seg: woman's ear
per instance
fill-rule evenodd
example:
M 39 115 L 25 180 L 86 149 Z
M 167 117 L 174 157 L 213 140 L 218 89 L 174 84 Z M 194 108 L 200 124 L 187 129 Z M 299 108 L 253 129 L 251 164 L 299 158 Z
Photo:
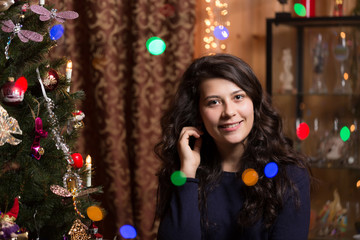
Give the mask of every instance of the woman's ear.
M 200 116 L 199 118 L 198 116 L 197 120 L 196 125 L 195 127 L 200 130 L 202 131 L 204 129 L 203 122 Z
M 205 130 L 205 127 L 203 123 L 202 122 L 198 122 L 197 126 L 195 127 L 202 132 L 206 131 Z

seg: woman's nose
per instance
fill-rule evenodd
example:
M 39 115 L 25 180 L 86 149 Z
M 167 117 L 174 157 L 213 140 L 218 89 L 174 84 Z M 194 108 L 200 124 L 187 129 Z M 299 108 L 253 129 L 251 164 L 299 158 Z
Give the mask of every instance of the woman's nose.
M 222 106 L 224 106 L 222 114 L 223 117 L 232 117 L 237 114 L 236 113 L 235 107 L 233 103 L 224 103 L 224 105 Z

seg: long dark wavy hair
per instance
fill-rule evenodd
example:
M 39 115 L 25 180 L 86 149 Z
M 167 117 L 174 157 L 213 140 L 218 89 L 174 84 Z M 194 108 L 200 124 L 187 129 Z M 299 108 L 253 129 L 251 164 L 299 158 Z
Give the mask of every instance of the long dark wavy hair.
M 293 164 L 303 168 L 307 168 L 307 158 L 294 150 L 290 141 L 283 133 L 281 117 L 272 106 L 269 96 L 264 92 L 260 83 L 249 65 L 239 58 L 228 54 L 217 54 L 199 58 L 194 61 L 184 73 L 172 104 L 161 120 L 162 132 L 162 140 L 155 147 L 155 152 L 162 162 L 162 166 L 158 173 L 159 182 L 157 200 L 156 216 L 161 219 L 169 205 L 170 199 L 175 187 L 170 181 L 170 177 L 173 172 L 180 169 L 180 161 L 177 149 L 177 142 L 182 128 L 186 126 L 201 127 L 202 123 L 199 111 L 200 84 L 204 79 L 219 78 L 228 80 L 239 86 L 252 99 L 254 110 L 254 125 L 247 138 L 237 174 L 239 177 L 245 169 L 252 168 L 260 175 L 257 185 L 243 188 L 244 202 L 238 216 L 238 224 L 243 227 L 249 226 L 261 219 L 268 229 L 275 221 L 277 216 L 283 205 L 284 196 L 291 189 L 290 193 L 295 195 L 295 204 L 299 205 L 298 191 L 286 174 L 286 166 Z M 201 150 L 201 160 L 200 165 L 196 173 L 196 177 L 199 181 L 199 207 L 202 218 L 202 224 L 208 226 L 206 202 L 207 195 L 218 182 L 222 174 L 221 161 L 215 143 L 204 127 L 201 128 L 204 132 Z M 276 162 L 280 170 L 275 178 L 264 177 L 263 170 L 268 162 Z

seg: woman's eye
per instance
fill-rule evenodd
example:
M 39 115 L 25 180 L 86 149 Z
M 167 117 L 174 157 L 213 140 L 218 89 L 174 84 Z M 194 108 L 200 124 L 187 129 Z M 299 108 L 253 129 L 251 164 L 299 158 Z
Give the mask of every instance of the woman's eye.
M 210 106 L 214 105 L 219 104 L 219 101 L 217 100 L 212 100 L 208 101 L 207 105 Z
M 244 96 L 242 95 L 236 95 L 235 98 L 236 100 L 240 100 L 244 98 Z

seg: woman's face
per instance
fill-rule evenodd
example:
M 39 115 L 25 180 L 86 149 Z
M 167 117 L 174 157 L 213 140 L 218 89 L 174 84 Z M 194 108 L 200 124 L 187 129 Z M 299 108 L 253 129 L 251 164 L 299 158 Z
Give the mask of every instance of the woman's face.
M 231 145 L 241 144 L 246 138 L 252 129 L 254 121 L 254 114 L 253 103 L 249 96 L 238 86 L 234 83 L 228 80 L 217 78 L 204 80 L 200 85 L 200 99 L 199 104 L 200 114 L 204 125 L 207 131 L 214 140 L 218 147 L 225 147 Z

